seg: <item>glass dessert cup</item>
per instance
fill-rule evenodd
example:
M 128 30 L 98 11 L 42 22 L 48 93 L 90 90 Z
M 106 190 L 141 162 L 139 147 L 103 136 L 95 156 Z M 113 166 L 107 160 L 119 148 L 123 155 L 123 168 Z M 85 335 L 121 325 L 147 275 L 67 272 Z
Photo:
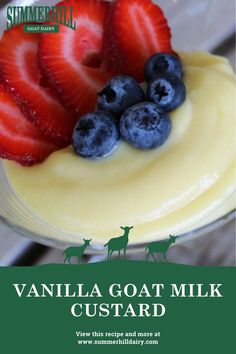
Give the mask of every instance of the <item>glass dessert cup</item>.
M 28 237 L 37 242 L 56 247 L 64 247 L 68 245 L 74 244 L 78 245 L 82 241 L 84 236 L 80 238 L 75 235 L 66 233 L 48 224 L 37 217 L 31 210 L 26 207 L 16 195 L 9 184 L 5 174 L 2 162 L 0 162 L 0 209 L 1 221 L 22 235 Z M 193 226 L 190 231 L 187 231 L 180 234 L 180 241 L 184 241 L 188 239 L 202 235 L 219 227 L 233 218 L 235 213 L 232 207 L 228 211 L 226 208 L 223 214 L 218 210 L 214 219 L 208 219 L 208 222 L 197 223 L 195 227 Z M 185 15 L 189 17 L 189 22 L 194 19 L 201 17 L 202 24 L 206 22 L 210 11 L 214 10 L 213 2 L 199 1 L 197 8 L 191 0 L 185 8 Z M 200 42 L 200 38 L 188 38 L 182 46 L 180 40 L 175 37 L 179 30 L 178 26 L 171 23 L 171 17 L 170 22 L 174 36 L 174 43 L 174 47 L 187 50 L 192 48 L 194 40 L 198 49 L 200 44 L 200 49 L 211 49 L 217 42 L 216 38 L 211 37 L 210 44 Z M 168 18 L 168 14 L 175 13 L 175 7 L 178 3 L 170 1 L 167 6 L 165 1 L 158 1 L 165 11 Z M 104 246 L 94 241 L 89 249 L 91 253 L 107 252 Z M 143 242 L 132 243 L 129 247 L 135 251 L 144 247 Z M 26 6 L 35 3 L 32 1 L 26 1 Z M 204 29 L 208 32 L 209 23 Z M 51 1 L 52 5 L 57 1 Z M 37 4 L 43 4 L 43 2 L 37 2 Z M 151 241 L 147 239 L 145 244 Z M 219 37 L 224 35 L 220 33 Z M 49 5 L 49 0 L 46 5 Z M 194 27 L 193 22 L 191 27 Z M 203 36 L 202 33 L 198 35 Z

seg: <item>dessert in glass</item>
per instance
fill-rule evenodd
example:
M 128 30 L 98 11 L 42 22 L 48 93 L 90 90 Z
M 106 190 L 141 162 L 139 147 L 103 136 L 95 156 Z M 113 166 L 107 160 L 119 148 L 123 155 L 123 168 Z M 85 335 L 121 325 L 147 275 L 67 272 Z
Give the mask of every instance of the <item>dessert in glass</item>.
M 1 220 L 20 233 L 36 241 L 55 246 L 82 243 L 85 236 L 92 238 L 90 252 L 104 251 L 104 242 L 118 234 L 120 226 L 134 226 L 128 242 L 132 248 L 138 249 L 148 242 L 167 238 L 169 234 L 180 235 L 183 239 L 201 234 L 231 218 L 235 205 L 235 79 L 233 71 L 227 59 L 198 50 L 186 52 L 173 48 L 169 26 L 161 8 L 148 0 L 118 0 L 111 3 L 100 1 L 66 0 L 59 5 L 74 6 L 74 18 L 77 23 L 76 32 L 61 25 L 59 34 L 25 34 L 21 25 L 5 32 L 1 40 L 0 63 L 4 83 L 0 86 L 0 102 L 2 135 L 0 171 L 0 210 Z

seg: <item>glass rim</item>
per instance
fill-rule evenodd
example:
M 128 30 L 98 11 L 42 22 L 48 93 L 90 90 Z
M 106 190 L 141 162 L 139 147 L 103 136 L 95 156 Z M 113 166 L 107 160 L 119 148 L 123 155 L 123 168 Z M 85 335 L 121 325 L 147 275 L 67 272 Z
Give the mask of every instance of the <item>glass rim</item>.
M 71 242 L 66 242 L 59 239 L 53 238 L 49 236 L 44 235 L 40 235 L 26 228 L 17 225 L 13 223 L 6 218 L 0 215 L 0 223 L 4 225 L 11 230 L 15 232 L 19 235 L 29 239 L 33 242 L 42 244 L 51 247 L 60 249 L 67 246 L 68 244 L 75 245 L 75 243 Z M 204 235 L 209 232 L 213 231 L 217 228 L 226 224 L 236 218 L 236 209 L 231 210 L 231 211 L 217 219 L 209 223 L 192 230 L 183 233 L 178 235 L 180 243 L 182 243 Z M 164 241 L 169 238 L 165 238 L 160 240 L 156 240 L 154 239 L 151 241 L 136 243 L 129 244 L 128 247 L 129 250 L 137 251 L 146 246 L 149 242 Z M 96 245 L 88 247 L 88 253 L 93 254 L 101 254 L 104 249 L 103 245 Z M 79 245 L 80 240 L 78 240 Z

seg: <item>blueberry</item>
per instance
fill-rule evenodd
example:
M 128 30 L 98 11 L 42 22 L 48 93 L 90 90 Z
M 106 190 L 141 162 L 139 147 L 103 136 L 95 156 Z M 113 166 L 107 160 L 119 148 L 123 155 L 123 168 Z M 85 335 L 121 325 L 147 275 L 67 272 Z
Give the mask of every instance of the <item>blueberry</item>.
M 149 58 L 145 65 L 144 71 L 146 80 L 149 81 L 153 79 L 160 74 L 164 72 L 174 74 L 180 78 L 180 80 L 183 76 L 183 69 L 181 61 L 177 56 L 167 53 L 159 53 L 155 54 Z
M 117 76 L 108 82 L 106 86 L 98 95 L 97 105 L 98 109 L 102 110 L 107 111 L 117 116 L 119 116 L 129 107 L 137 103 L 142 102 L 145 98 L 144 92 L 136 80 L 131 77 L 127 76 Z
M 87 158 L 95 159 L 100 157 L 104 157 L 112 152 L 118 144 L 119 138 L 119 133 L 118 129 L 117 124 L 114 118 L 110 113 L 101 111 L 97 111 L 90 113 L 86 114 L 80 118 L 74 129 L 72 137 L 72 143 L 74 150 L 77 154 Z
M 161 145 L 165 142 L 169 135 L 171 131 L 172 124 L 170 119 L 167 113 L 161 108 L 155 104 L 147 102 L 143 102 L 135 105 L 126 110 L 122 116 L 120 122 L 120 130 L 122 138 L 132 145 L 137 148 L 145 150 L 157 147 Z
M 167 111 L 171 111 L 179 106 L 185 101 L 186 97 L 186 89 L 184 84 L 182 80 L 178 77 L 174 75 L 167 73 L 161 74 L 148 84 L 147 89 L 147 97 L 148 101 L 154 102 L 156 104 L 160 106 Z

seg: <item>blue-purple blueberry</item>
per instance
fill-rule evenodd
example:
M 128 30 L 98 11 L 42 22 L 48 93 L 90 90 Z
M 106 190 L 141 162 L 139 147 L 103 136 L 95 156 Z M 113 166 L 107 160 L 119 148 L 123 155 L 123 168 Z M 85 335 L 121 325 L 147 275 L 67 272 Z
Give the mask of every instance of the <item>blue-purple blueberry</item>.
M 158 105 L 167 111 L 171 111 L 175 109 L 181 105 L 185 101 L 186 97 L 186 89 L 183 81 L 177 76 L 172 74 L 166 73 L 162 73 L 157 77 L 150 82 L 147 87 L 147 99 L 152 102 Z
M 123 139 L 136 148 L 144 150 L 155 148 L 161 145 L 166 141 L 170 134 L 172 125 L 169 115 L 160 107 L 153 103 L 148 102 L 144 102 L 135 105 L 126 110 L 122 116 L 120 120 L 120 132 Z
M 181 79 L 183 76 L 183 67 L 180 58 L 175 55 L 168 53 L 167 53 L 161 52 L 163 53 L 158 53 L 151 56 L 147 61 L 145 65 L 144 71 L 146 80 L 149 81 L 154 79 L 154 78 L 162 73 L 166 72 L 171 74 L 175 74 L 177 76 Z
M 127 76 L 117 76 L 111 79 L 106 85 L 102 91 L 98 93 L 97 106 L 99 110 L 103 110 L 111 113 L 116 116 L 120 117 L 123 112 L 128 108 L 133 105 L 140 102 L 144 101 L 145 95 L 142 89 L 139 84 L 134 78 Z
M 116 120 L 114 118 L 110 113 L 102 111 L 97 111 L 86 114 L 80 118 L 74 129 L 72 137 L 72 143 L 75 153 L 81 156 L 86 158 L 95 159 L 109 155 L 117 146 L 119 141 L 119 132 Z

